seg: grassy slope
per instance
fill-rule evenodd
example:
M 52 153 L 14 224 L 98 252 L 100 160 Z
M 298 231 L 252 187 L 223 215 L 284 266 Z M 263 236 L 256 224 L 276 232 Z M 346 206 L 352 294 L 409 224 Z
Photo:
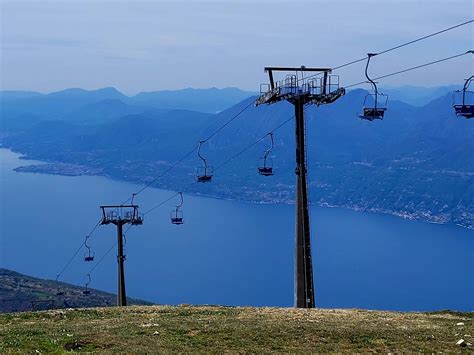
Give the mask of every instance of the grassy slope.
M 287 351 L 291 352 L 324 351 L 379 351 L 383 352 L 406 351 L 472 351 L 472 347 L 462 348 L 454 344 L 461 338 L 473 343 L 473 338 L 465 335 L 474 336 L 474 313 L 404 313 L 352 310 L 328 310 L 320 309 L 310 310 L 262 308 L 140 306 L 124 308 L 102 308 L 21 313 L 0 315 L 0 352 L 13 351 L 27 352 L 76 350 L 129 351 L 149 352 L 153 351 L 250 352 Z M 465 325 L 455 325 L 462 321 Z
M 116 304 L 116 295 L 97 290 L 90 289 L 91 293 L 87 295 L 82 294 L 85 288 L 65 283 L 41 279 L 25 275 L 9 270 L 0 268 L 0 313 L 32 310 L 32 301 L 54 301 L 54 308 L 62 308 L 71 307 L 75 308 L 111 306 Z M 145 305 L 152 303 L 128 298 L 129 304 Z M 51 307 L 51 304 L 49 303 L 38 304 L 36 309 L 46 309 Z M 59 290 L 64 294 L 58 295 Z

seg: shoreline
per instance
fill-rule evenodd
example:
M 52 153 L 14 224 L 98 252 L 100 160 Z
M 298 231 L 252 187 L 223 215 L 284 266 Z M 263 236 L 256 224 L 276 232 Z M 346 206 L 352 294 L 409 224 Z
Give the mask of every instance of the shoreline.
M 96 169 L 81 165 L 69 164 L 35 160 L 7 148 L 0 147 L 14 153 L 19 155 L 18 159 L 25 161 L 33 161 L 40 162 L 40 164 L 23 165 L 12 169 L 16 172 L 21 173 L 27 173 L 64 176 L 68 177 L 81 176 L 96 176 L 122 182 L 127 182 L 139 185 L 145 184 L 145 182 L 116 178 L 103 173 L 101 169 Z M 455 225 L 470 230 L 474 230 L 474 224 L 467 224 L 452 222 L 441 216 L 434 216 L 431 218 L 426 218 L 426 212 L 418 214 L 408 213 L 401 211 L 395 211 L 388 209 L 369 209 L 362 206 L 336 205 L 325 202 L 314 202 L 310 205 L 325 208 L 340 208 L 360 212 L 364 212 L 381 214 L 395 216 L 403 219 L 441 225 Z M 186 191 L 185 193 L 193 196 L 204 197 L 228 201 L 240 202 L 264 205 L 293 205 L 294 201 L 279 201 L 263 200 L 241 199 L 237 197 L 227 197 L 214 194 L 204 194 Z M 168 187 L 161 187 L 157 186 L 153 188 L 164 189 L 171 189 Z

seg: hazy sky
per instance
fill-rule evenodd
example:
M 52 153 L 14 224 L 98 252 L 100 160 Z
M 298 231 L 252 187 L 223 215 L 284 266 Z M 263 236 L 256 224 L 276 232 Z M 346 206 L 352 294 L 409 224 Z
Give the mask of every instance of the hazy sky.
M 172 1 L 46 0 L 0 0 L 1 22 L 0 89 L 49 92 L 71 87 L 91 89 L 113 86 L 128 94 L 146 91 L 192 87 L 223 87 L 232 86 L 258 91 L 259 84 L 267 79 L 263 71 L 263 66 L 274 65 L 297 66 L 334 66 L 362 57 L 368 52 L 375 52 L 473 18 L 473 0 L 362 0 L 288 1 L 244 0 L 194 1 L 176 0 Z M 473 48 L 473 26 L 469 25 L 374 59 L 371 72 L 380 75 L 465 51 Z M 431 86 L 442 84 L 459 83 L 473 71 L 473 56 L 465 57 L 381 81 L 381 85 L 402 85 L 407 84 Z M 363 80 L 363 63 L 340 71 L 342 85 Z

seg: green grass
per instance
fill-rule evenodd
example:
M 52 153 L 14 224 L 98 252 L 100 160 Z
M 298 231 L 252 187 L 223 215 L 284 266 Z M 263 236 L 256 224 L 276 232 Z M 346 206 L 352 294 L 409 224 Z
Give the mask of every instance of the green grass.
M 428 352 L 441 351 L 445 352 L 472 351 L 472 347 L 460 348 L 455 342 L 462 338 L 474 344 L 474 331 L 473 326 L 474 314 L 445 312 L 433 313 L 407 313 L 349 310 L 329 310 L 321 309 L 307 310 L 272 308 L 199 307 L 185 306 L 178 307 L 162 306 L 135 306 L 123 308 L 106 308 L 63 310 L 21 313 L 0 315 L 0 352 L 37 352 L 96 351 L 119 352 L 127 351 L 140 352 L 241 352 L 308 352 L 312 351 L 327 352 L 365 352 L 369 351 L 386 352 L 417 351 Z M 463 321 L 462 327 L 455 324 Z

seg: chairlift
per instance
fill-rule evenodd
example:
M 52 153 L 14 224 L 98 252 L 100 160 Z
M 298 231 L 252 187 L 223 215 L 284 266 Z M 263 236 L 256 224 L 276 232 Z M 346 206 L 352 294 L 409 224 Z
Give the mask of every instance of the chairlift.
M 87 244 L 87 240 L 91 237 L 88 235 L 85 238 L 84 245 L 87 249 L 87 251 L 84 255 L 84 261 L 89 262 L 94 261 L 95 253 L 91 251 L 91 247 Z
M 455 110 L 456 116 L 465 117 L 463 118 L 469 119 L 474 117 L 474 101 L 473 103 L 474 92 L 468 90 L 469 86 L 473 80 L 474 76 L 469 77 L 471 78 L 466 79 L 462 90 L 457 90 L 453 92 L 453 107 Z
M 60 288 L 56 293 L 56 296 L 62 296 L 66 293 L 63 291 L 62 292 Z M 59 280 L 60 274 L 57 274 L 56 276 L 56 280 L 54 281 L 59 282 Z
M 371 79 L 368 74 L 368 69 L 371 57 L 377 55 L 373 53 L 368 53 L 368 58 L 365 70 L 365 75 L 368 80 L 371 84 L 373 88 L 373 93 L 367 94 L 364 100 L 363 108 L 362 113 L 358 115 L 361 119 L 365 119 L 371 121 L 378 119 L 383 119 L 387 106 L 388 96 L 382 93 L 379 93 L 377 87 L 376 82 Z
M 91 278 L 90 274 L 87 274 L 88 280 L 85 285 L 85 289 L 82 293 L 85 295 L 89 295 L 91 293 L 88 286 L 89 286 L 90 282 L 91 282 Z
M 171 211 L 170 215 L 171 219 L 171 223 L 176 225 L 180 225 L 184 223 L 183 220 L 183 212 L 179 209 L 182 207 L 183 203 L 183 197 L 182 192 L 179 192 L 179 193 L 181 200 L 180 204 L 178 204 L 175 208 L 175 210 Z
M 271 144 L 270 148 L 266 150 L 262 158 L 259 159 L 258 173 L 263 176 L 270 176 L 274 175 L 273 170 L 273 164 L 271 158 L 269 157 L 274 147 L 274 144 L 273 133 L 268 133 L 268 137 L 269 136 L 271 140 Z
M 200 151 L 201 149 L 202 144 L 206 142 L 203 140 L 199 142 L 198 155 L 198 157 L 202 160 L 203 164 L 203 166 L 197 168 L 197 182 L 206 183 L 206 182 L 210 182 L 212 181 L 213 173 L 213 169 L 212 167 L 207 165 L 207 163 L 206 159 L 202 156 Z

